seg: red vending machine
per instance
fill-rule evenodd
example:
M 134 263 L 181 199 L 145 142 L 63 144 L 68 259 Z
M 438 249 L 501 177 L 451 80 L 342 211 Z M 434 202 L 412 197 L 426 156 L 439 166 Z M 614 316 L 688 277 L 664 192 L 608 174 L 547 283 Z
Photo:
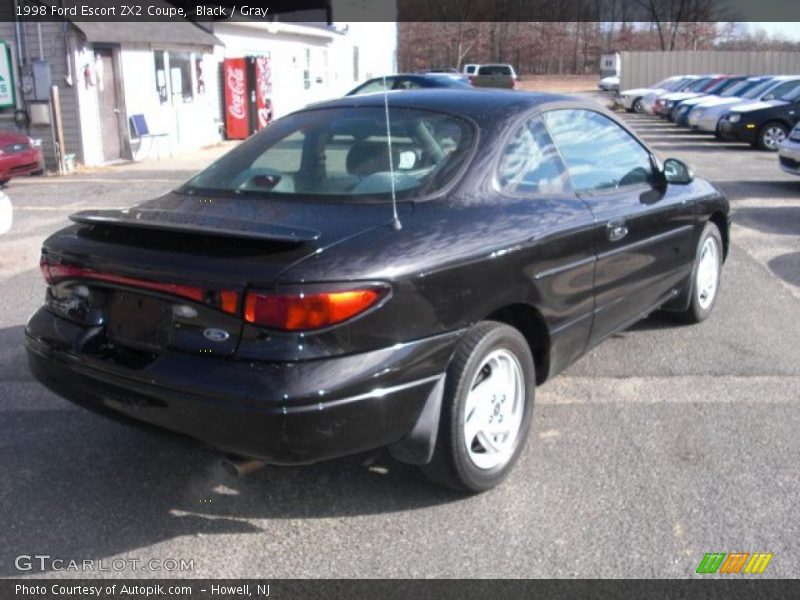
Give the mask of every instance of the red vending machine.
M 269 124 L 272 119 L 271 97 L 272 91 L 270 58 L 262 56 L 251 56 L 249 57 L 224 59 L 223 67 L 226 139 L 244 139 Z

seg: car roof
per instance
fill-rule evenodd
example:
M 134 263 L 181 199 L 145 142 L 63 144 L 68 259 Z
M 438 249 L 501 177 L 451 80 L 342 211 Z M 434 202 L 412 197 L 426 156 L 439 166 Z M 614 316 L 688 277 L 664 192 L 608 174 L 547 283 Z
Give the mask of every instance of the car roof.
M 430 79 L 439 79 L 446 78 L 447 75 L 451 75 L 453 73 L 431 72 L 416 72 L 412 73 L 396 73 L 373 77 L 365 81 L 364 83 L 385 78 L 395 78 L 402 77 L 407 78 Z
M 577 97 L 567 95 L 491 89 L 464 89 L 450 88 L 452 89 L 389 91 L 386 95 L 390 107 L 424 109 L 461 115 L 475 119 L 479 119 L 498 114 L 520 113 L 540 105 L 561 102 L 569 102 L 583 106 L 592 104 Z M 336 108 L 343 107 L 382 107 L 384 103 L 384 93 L 349 96 L 310 105 L 306 109 Z

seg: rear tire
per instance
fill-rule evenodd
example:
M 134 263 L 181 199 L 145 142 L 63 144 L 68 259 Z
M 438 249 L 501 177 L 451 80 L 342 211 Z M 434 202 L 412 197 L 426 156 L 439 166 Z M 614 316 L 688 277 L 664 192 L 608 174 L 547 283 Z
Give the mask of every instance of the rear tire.
M 431 462 L 421 468 L 426 476 L 436 483 L 465 493 L 479 493 L 497 486 L 508 474 L 518 459 L 527 438 L 533 411 L 535 380 L 534 362 L 528 342 L 517 329 L 498 322 L 486 321 L 478 324 L 461 339 L 447 370 L 441 417 L 435 450 Z
M 700 323 L 710 315 L 716 303 L 720 285 L 722 261 L 724 251 L 720 231 L 714 223 L 708 222 L 705 226 L 698 242 L 695 260 L 690 281 L 690 300 L 688 309 L 675 315 L 681 320 L 687 323 Z
M 777 151 L 780 144 L 787 138 L 789 130 L 783 123 L 774 121 L 767 123 L 760 128 L 757 139 L 757 145 L 761 150 L 770 151 Z
M 633 112 L 638 114 L 642 114 L 644 111 L 643 103 L 642 102 L 642 98 L 637 98 L 633 103 L 632 108 Z

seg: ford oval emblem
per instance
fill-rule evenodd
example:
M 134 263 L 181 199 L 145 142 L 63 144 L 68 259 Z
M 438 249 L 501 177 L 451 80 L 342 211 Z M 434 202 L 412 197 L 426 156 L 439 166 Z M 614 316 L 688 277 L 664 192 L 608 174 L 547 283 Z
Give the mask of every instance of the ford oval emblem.
M 208 340 L 214 342 L 223 342 L 229 339 L 230 335 L 227 331 L 221 329 L 215 328 L 208 328 L 203 331 L 204 337 Z

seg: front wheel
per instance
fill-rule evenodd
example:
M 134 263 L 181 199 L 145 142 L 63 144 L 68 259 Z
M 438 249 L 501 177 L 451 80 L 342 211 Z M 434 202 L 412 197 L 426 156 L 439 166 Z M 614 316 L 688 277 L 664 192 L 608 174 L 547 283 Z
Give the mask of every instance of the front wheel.
M 695 262 L 690 283 L 691 287 L 690 306 L 679 316 L 688 323 L 698 323 L 706 319 L 714 308 L 718 294 L 720 282 L 723 253 L 722 239 L 718 228 L 713 222 L 708 222 L 705 226 L 697 246 Z
M 788 134 L 788 128 L 780 122 L 771 122 L 762 126 L 758 134 L 757 144 L 760 149 L 768 151 L 777 151 L 780 145 L 786 138 Z
M 632 106 L 633 110 L 634 113 L 641 114 L 644 112 L 644 108 L 643 103 L 641 98 L 637 98 L 634 102 Z
M 422 467 L 425 474 L 436 483 L 464 492 L 477 493 L 493 488 L 505 478 L 517 460 L 525 444 L 533 412 L 535 377 L 533 357 L 527 341 L 517 329 L 498 322 L 484 321 L 470 330 L 460 342 L 447 371 L 442 410 L 436 446 L 431 463 Z

